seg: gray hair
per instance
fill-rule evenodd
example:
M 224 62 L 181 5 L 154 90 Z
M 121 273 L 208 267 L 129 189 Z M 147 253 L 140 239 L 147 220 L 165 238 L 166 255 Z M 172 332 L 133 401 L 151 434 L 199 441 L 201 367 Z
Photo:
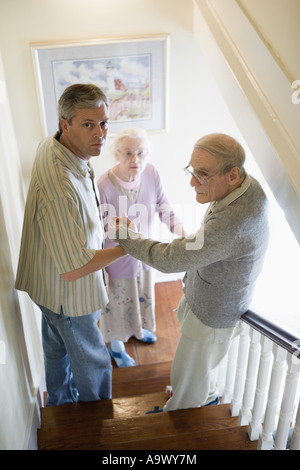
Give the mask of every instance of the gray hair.
M 74 84 L 65 89 L 58 102 L 59 130 L 61 133 L 62 131 L 60 123 L 60 119 L 66 119 L 70 125 L 75 113 L 75 108 L 80 109 L 89 108 L 93 108 L 98 107 L 100 103 L 104 103 L 109 109 L 109 102 L 107 97 L 101 89 L 95 85 L 91 84 Z
M 144 129 L 140 128 L 132 127 L 130 128 L 125 128 L 123 129 L 116 135 L 112 148 L 114 155 L 116 155 L 116 153 L 119 149 L 122 140 L 127 138 L 140 139 L 142 140 L 142 144 L 145 151 L 145 152 L 150 153 L 151 148 L 147 133 Z
M 195 143 L 194 148 L 201 148 L 207 151 L 213 156 L 222 162 L 221 172 L 224 174 L 231 170 L 234 167 L 238 167 L 240 171 L 242 177 L 245 173 L 244 165 L 245 161 L 245 151 L 241 144 L 232 137 L 228 135 L 224 134 L 217 133 L 213 133 L 202 137 Z

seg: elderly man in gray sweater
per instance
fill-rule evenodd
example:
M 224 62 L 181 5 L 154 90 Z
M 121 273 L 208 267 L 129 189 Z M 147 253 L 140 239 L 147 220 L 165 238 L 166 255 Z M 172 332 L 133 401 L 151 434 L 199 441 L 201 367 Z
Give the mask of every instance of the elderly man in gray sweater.
M 249 309 L 256 281 L 261 271 L 269 237 L 268 222 L 268 205 L 266 195 L 258 182 L 246 173 L 244 168 L 245 154 L 243 147 L 233 138 L 224 134 L 210 134 L 199 139 L 194 146 L 189 165 L 184 169 L 191 177 L 190 183 L 195 191 L 197 201 L 201 204 L 210 202 L 201 227 L 193 236 L 174 240 L 170 243 L 163 243 L 146 238 L 141 234 L 137 233 L 129 220 L 117 221 L 117 233 L 115 237 L 128 253 L 162 272 L 186 272 L 184 279 L 184 294 L 178 307 L 177 316 L 181 326 L 181 336 L 172 365 L 171 380 L 173 394 L 164 407 L 164 411 L 202 406 L 218 403 L 218 393 L 212 373 L 227 353 L 233 338 L 240 334 L 241 326 L 240 317 Z

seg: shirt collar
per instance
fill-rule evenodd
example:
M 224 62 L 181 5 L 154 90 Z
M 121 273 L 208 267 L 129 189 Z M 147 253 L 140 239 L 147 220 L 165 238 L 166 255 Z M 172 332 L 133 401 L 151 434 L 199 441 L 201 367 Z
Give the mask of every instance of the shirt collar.
M 241 185 L 219 201 L 213 201 L 210 205 L 208 211 L 209 213 L 214 212 L 223 208 L 229 205 L 243 194 L 244 194 L 250 185 L 251 181 L 248 175 L 246 173 L 246 176 Z
M 83 160 L 78 157 L 70 150 L 59 142 L 58 137 L 58 133 L 53 136 L 54 145 L 57 150 L 56 156 L 61 159 L 70 170 L 78 172 L 85 177 L 87 176 L 91 167 L 89 163 Z

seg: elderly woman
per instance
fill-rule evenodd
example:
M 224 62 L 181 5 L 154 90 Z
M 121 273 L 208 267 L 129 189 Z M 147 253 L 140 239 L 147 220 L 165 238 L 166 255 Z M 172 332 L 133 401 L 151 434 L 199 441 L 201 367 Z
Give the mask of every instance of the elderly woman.
M 157 212 L 161 221 L 167 225 L 170 231 L 180 236 L 184 236 L 181 222 L 174 213 L 164 192 L 157 170 L 147 162 L 150 153 L 148 137 L 145 131 L 137 128 L 129 128 L 121 131 L 116 137 L 114 143 L 114 155 L 118 163 L 98 179 L 98 185 L 101 201 L 103 219 L 106 227 L 113 216 L 120 217 L 125 212 L 134 222 L 140 232 L 150 237 L 155 214 Z M 100 326 L 105 342 L 109 343 L 109 352 L 118 367 L 136 366 L 135 361 L 127 354 L 124 344 L 130 337 L 134 336 L 143 342 L 152 343 L 156 342 L 155 327 L 154 286 L 151 268 L 128 254 L 122 259 L 107 267 L 109 304 L 102 313 Z M 106 237 L 105 247 L 110 247 L 117 244 Z

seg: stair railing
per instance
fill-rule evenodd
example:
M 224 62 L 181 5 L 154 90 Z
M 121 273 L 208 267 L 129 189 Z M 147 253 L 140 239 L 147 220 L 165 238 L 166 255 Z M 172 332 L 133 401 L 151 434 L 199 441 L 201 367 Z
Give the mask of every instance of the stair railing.
M 239 425 L 248 427 L 248 435 L 251 441 L 258 440 L 258 450 L 282 449 L 300 450 L 300 334 L 282 329 L 280 326 L 250 310 L 241 317 L 245 324 L 242 334 L 234 340 L 226 358 L 218 369 L 218 382 L 219 392 L 222 397 L 222 403 L 231 403 L 231 415 L 239 417 Z

